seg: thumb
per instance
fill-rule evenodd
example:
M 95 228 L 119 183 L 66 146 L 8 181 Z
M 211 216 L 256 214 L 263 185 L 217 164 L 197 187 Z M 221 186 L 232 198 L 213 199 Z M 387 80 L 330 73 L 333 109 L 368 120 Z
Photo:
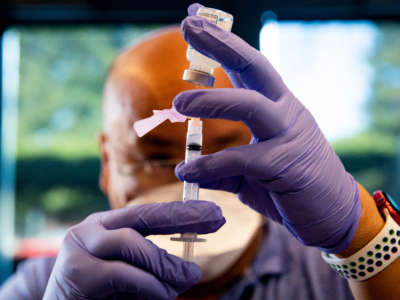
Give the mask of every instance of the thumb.
M 154 203 L 141 205 L 137 205 L 116 210 L 108 211 L 99 216 L 100 221 L 106 229 L 132 228 L 145 236 L 152 234 L 167 234 L 191 232 L 202 234 L 214 232 L 220 228 L 225 222 L 225 218 L 223 217 L 221 208 L 213 202 L 198 200 L 192 201 L 179 201 L 167 203 Z

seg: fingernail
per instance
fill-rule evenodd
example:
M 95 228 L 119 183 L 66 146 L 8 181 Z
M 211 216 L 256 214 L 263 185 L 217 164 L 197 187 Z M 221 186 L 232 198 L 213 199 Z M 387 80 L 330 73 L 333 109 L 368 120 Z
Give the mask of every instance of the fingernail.
M 176 177 L 181 181 L 184 181 L 184 162 L 180 162 L 175 168 L 175 173 Z
M 217 231 L 221 227 L 227 222 L 220 207 L 214 203 L 210 201 L 200 200 L 186 200 L 184 203 L 192 208 L 192 210 L 186 208 L 187 212 L 192 211 L 194 216 L 200 214 L 202 215 L 201 222 L 197 224 L 199 226 L 195 232 L 200 233 L 209 233 Z
M 198 9 L 204 6 L 200 5 L 202 4 L 196 3 L 191 4 L 188 8 L 188 13 L 190 16 L 195 15 L 196 15 Z
M 196 16 L 188 16 L 190 17 L 186 17 L 181 23 L 181 30 L 186 41 L 187 37 L 188 38 L 186 29 L 189 28 L 191 32 L 197 34 L 203 31 L 204 25 L 206 24 L 206 20 L 202 17 Z M 196 29 L 200 29 L 201 30 L 196 30 Z
M 215 203 L 211 201 L 205 201 L 203 200 L 191 201 L 190 200 L 186 202 L 189 204 L 196 205 L 202 205 L 202 212 L 211 220 L 219 220 L 224 219 L 223 213 L 221 207 L 219 206 Z
M 179 93 L 173 100 L 173 106 L 179 113 L 182 105 L 182 99 L 181 101 L 182 96 L 181 98 Z

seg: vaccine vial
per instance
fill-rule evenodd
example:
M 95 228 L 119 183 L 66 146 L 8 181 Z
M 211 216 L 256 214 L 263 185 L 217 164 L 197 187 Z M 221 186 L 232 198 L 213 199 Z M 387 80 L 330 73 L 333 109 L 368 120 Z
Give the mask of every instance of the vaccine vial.
M 197 51 L 189 45 L 186 54 L 187 59 L 190 63 L 189 69 L 185 69 L 183 76 L 183 80 L 199 85 L 204 86 L 208 86 L 213 87 L 215 79 L 213 75 L 214 69 L 219 67 L 221 65 L 219 63 L 205 56 Z M 230 14 L 223 11 L 211 8 L 202 7 L 197 10 L 197 15 L 205 18 L 209 21 L 216 24 L 218 26 L 227 31 L 231 31 L 232 26 L 233 22 L 233 16 Z

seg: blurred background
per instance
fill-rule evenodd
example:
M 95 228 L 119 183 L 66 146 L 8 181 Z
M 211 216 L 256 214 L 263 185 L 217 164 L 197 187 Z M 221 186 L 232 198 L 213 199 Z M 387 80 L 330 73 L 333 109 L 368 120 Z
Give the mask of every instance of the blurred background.
M 98 189 L 99 160 L 98 155 L 98 134 L 101 129 L 101 99 L 104 80 L 111 63 L 120 50 L 135 42 L 148 32 L 161 26 L 177 23 L 185 17 L 188 1 L 153 2 L 148 4 L 120 1 L 74 1 L 13 1 L 0 3 L 1 56 L 0 65 L 1 99 L 0 204 L 0 283 L 8 276 L 18 262 L 26 258 L 42 255 L 56 255 L 66 229 L 95 211 L 108 209 L 107 200 Z M 400 2 L 394 1 L 203 1 L 204 5 L 226 10 L 235 16 L 233 31 L 266 55 L 298 98 L 308 107 L 341 158 L 348 171 L 371 192 L 377 189 L 383 189 L 400 199 Z

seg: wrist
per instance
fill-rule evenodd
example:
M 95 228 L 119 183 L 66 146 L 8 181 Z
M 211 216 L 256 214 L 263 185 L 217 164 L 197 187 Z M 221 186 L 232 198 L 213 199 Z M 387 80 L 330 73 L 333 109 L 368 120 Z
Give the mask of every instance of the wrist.
M 357 183 L 360 193 L 361 211 L 361 215 L 358 226 L 355 233 L 354 237 L 349 246 L 343 251 L 335 255 L 339 257 L 348 257 L 355 253 L 362 248 L 377 235 L 384 226 L 384 221 L 377 208 L 375 203 L 373 199 L 363 186 Z

